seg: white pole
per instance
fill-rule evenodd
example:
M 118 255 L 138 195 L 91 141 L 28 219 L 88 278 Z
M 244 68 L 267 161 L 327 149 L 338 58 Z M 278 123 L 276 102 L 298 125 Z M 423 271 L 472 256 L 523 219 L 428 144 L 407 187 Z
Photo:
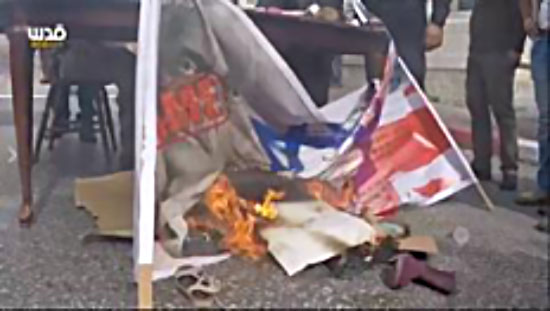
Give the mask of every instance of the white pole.
M 441 129 L 449 141 L 452 147 L 458 154 L 459 158 L 467 172 L 472 179 L 477 189 L 485 203 L 488 209 L 492 211 L 495 207 L 491 200 L 483 188 L 473 171 L 464 155 L 442 120 L 436 110 L 431 104 L 424 91 L 420 88 L 418 83 L 415 78 L 414 78 L 401 58 L 399 56 L 398 60 L 400 65 L 409 79 L 413 84 L 417 90 L 419 90 L 420 95 Z
M 137 50 L 137 64 L 135 90 L 136 99 L 135 106 L 135 137 L 136 141 L 134 185 L 134 268 L 135 278 L 138 283 L 138 308 L 151 308 L 153 296 L 152 289 L 152 274 L 154 255 L 155 209 L 155 174 L 157 137 L 156 128 L 157 82 L 158 41 L 160 16 L 160 0 L 142 0 L 140 8 L 138 41 Z

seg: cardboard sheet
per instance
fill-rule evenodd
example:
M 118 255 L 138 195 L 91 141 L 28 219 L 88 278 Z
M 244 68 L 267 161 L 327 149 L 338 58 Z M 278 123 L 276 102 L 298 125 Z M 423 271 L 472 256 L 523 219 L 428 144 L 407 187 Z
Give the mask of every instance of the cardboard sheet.
M 132 238 L 133 212 L 133 194 L 134 178 L 132 172 L 123 172 L 121 173 L 91 178 L 83 178 L 75 180 L 75 203 L 77 207 L 83 207 L 95 217 L 99 235 Z
M 399 241 L 398 246 L 399 250 L 420 252 L 432 254 L 438 254 L 438 248 L 435 241 L 433 237 L 427 236 L 410 236 Z
M 124 172 L 115 174 L 92 178 L 87 178 L 77 179 L 75 183 L 75 196 L 76 206 L 83 207 L 95 217 L 99 235 L 128 238 L 132 238 L 132 229 L 133 211 L 132 207 L 134 178 L 132 172 Z M 175 258 L 169 255 L 160 243 L 155 243 L 154 248 L 153 279 L 155 281 L 171 277 L 180 268 L 184 266 L 200 267 L 221 262 L 229 258 L 230 254 L 226 253 L 213 256 L 197 256 L 182 258 Z

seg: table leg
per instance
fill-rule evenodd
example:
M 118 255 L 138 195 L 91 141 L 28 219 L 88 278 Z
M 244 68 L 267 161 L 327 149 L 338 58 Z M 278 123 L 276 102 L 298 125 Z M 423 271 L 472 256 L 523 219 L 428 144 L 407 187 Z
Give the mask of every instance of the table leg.
M 32 202 L 31 167 L 33 131 L 33 49 L 30 47 L 26 27 L 15 27 L 8 34 L 9 42 L 10 70 L 12 82 L 13 108 L 15 123 L 18 161 L 22 195 L 22 203 L 19 213 L 19 221 L 22 223 L 29 223 L 32 219 Z

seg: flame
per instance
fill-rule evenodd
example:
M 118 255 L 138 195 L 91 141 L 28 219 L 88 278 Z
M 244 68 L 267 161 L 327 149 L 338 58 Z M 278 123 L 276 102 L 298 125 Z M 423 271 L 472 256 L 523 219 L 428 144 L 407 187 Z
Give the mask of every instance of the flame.
M 271 220 L 276 219 L 278 215 L 278 211 L 272 203 L 272 201 L 276 200 L 280 200 L 284 198 L 285 194 L 284 192 L 278 192 L 268 188 L 268 191 L 264 198 L 263 204 L 255 204 L 254 209 L 256 213 L 266 219 Z
M 346 210 L 350 207 L 352 203 L 355 198 L 355 192 L 353 182 L 349 180 L 344 183 L 342 189 L 338 190 L 329 184 L 325 182 L 317 180 L 311 180 L 306 182 L 306 188 L 308 193 L 314 198 L 318 200 L 324 201 L 330 205 L 339 209 Z
M 221 244 L 234 253 L 243 255 L 254 259 L 258 259 L 266 253 L 266 249 L 264 245 L 257 240 L 255 234 L 256 218 L 252 213 L 252 209 L 249 202 L 240 198 L 239 197 L 234 187 L 230 183 L 226 175 L 221 175 L 206 193 L 205 198 L 206 205 L 215 218 L 224 224 L 228 230 Z

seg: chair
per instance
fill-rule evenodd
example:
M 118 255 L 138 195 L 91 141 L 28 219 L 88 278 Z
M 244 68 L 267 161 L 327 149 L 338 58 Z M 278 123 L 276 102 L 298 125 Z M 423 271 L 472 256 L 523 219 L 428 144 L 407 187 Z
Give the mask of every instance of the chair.
M 105 86 L 110 83 L 91 81 L 69 81 L 57 80 L 52 82 L 47 96 L 45 108 L 43 113 L 41 119 L 34 151 L 34 163 L 38 162 L 44 138 L 48 140 L 48 149 L 52 151 L 56 140 L 69 133 L 78 133 L 81 125 L 79 118 L 69 120 L 68 128 L 63 130 L 53 128 L 53 121 L 55 117 L 56 106 L 62 102 L 60 97 L 64 94 L 72 95 L 69 89 L 69 92 L 63 92 L 63 88 L 69 88 L 74 85 L 78 85 L 88 83 L 97 83 L 102 86 L 93 101 L 95 114 L 93 117 L 94 134 L 100 133 L 101 139 L 108 163 L 111 158 L 111 148 L 115 153 L 117 150 L 117 145 L 113 119 Z M 49 81 L 41 81 L 44 83 L 49 83 Z

